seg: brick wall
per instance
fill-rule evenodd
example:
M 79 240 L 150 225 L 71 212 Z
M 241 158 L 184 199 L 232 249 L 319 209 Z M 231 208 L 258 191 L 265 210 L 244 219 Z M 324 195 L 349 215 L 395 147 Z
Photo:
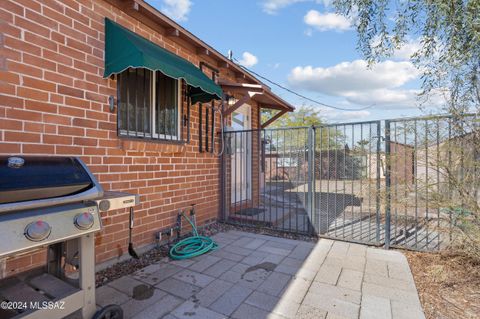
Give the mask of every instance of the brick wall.
M 116 95 L 116 80 L 102 78 L 104 63 L 104 16 L 109 18 L 197 65 L 202 59 L 196 55 L 195 48 L 187 43 L 179 44 L 159 31 L 153 30 L 116 8 L 101 0 L 37 0 L 2 0 L 0 11 L 1 34 L 0 39 L 0 154 L 72 155 L 81 157 L 98 179 L 105 190 L 125 191 L 140 194 L 141 203 L 136 209 L 136 218 L 133 239 L 136 248 L 154 241 L 154 232 L 174 224 L 178 210 L 187 207 L 192 203 L 197 203 L 197 220 L 200 225 L 218 218 L 220 199 L 219 179 L 220 160 L 211 153 L 198 153 L 198 106 L 192 106 L 191 117 L 191 142 L 187 145 L 175 145 L 158 142 L 148 142 L 119 139 L 116 131 L 117 115 L 109 112 L 108 95 Z M 128 210 L 109 211 L 103 215 L 103 231 L 96 236 L 96 253 L 97 263 L 120 257 L 127 252 L 128 228 Z M 44 259 L 44 253 L 38 253 L 11 260 L 7 263 L 7 275 L 24 270 Z M 234 79 L 227 69 L 221 69 L 221 77 Z M 209 58 L 201 56 L 206 63 L 214 63 Z M 257 106 L 253 105 L 252 114 L 258 114 Z M 217 113 L 217 132 L 220 119 Z M 259 121 L 253 121 L 255 128 Z

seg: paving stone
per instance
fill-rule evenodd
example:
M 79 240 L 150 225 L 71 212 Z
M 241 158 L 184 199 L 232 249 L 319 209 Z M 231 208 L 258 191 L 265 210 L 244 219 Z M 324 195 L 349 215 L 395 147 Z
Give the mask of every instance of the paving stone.
M 230 244 L 234 242 L 236 239 L 226 236 L 224 236 L 224 233 L 219 233 L 212 236 L 211 237 L 218 245 L 225 246 Z
M 232 268 L 231 266 L 230 270 L 233 271 L 237 272 L 241 274 L 243 274 L 252 266 L 245 264 L 241 263 L 236 263 Z
M 169 278 L 156 285 L 157 288 L 161 289 L 166 292 L 182 298 L 184 299 L 188 299 L 200 291 L 201 287 L 196 286 L 173 278 Z
M 285 288 L 281 295 L 281 298 L 284 299 L 290 300 L 296 303 L 300 303 L 302 302 L 304 297 L 308 291 L 310 286 L 312 282 L 304 279 L 302 278 L 293 278 L 288 284 Z
M 360 319 L 392 319 L 391 313 L 390 300 L 386 298 L 379 297 L 366 294 L 362 294 L 362 299 L 360 313 Z
M 271 315 L 266 311 L 253 306 L 248 304 L 241 304 L 232 315 L 231 318 L 240 319 L 264 319 L 271 318 Z
M 282 316 L 286 318 L 296 318 L 296 315 L 298 310 L 300 306 L 300 304 L 292 301 L 287 298 L 282 297 L 277 304 L 273 310 L 273 312 Z
M 361 289 L 363 274 L 363 272 L 353 270 L 344 268 L 342 270 L 337 284 L 338 286 L 360 291 Z
M 253 290 L 239 285 L 235 285 L 226 292 L 219 298 L 215 302 L 210 305 L 209 309 L 216 311 L 225 315 L 230 315 L 234 312 L 236 308 L 240 306 L 244 301 L 252 292 Z
M 96 296 L 96 303 L 102 307 L 111 304 L 115 304 L 120 305 L 124 303 L 130 299 L 128 295 L 117 290 L 107 285 L 100 287 L 95 290 Z
M 300 260 L 289 257 L 285 257 L 281 262 L 280 265 L 290 266 L 291 267 L 295 267 L 299 269 L 303 266 L 304 263 L 303 260 Z
M 409 281 L 400 280 L 392 278 L 389 278 L 369 273 L 364 274 L 364 280 L 366 283 L 370 283 L 379 285 L 385 287 L 404 290 L 417 293 L 416 292 L 416 288 L 414 283 Z
M 287 256 L 294 259 L 297 259 L 303 261 L 309 256 L 312 251 L 313 247 L 312 248 L 308 247 L 301 246 L 299 245 Z
M 241 273 L 236 271 L 231 270 L 226 272 L 220 276 L 220 279 L 239 285 L 246 288 L 255 289 L 261 285 L 269 275 L 271 272 L 267 271 L 263 269 L 257 269 L 257 270 L 245 273 Z
M 367 259 L 373 259 L 380 260 L 388 262 L 395 262 L 400 263 L 407 262 L 406 257 L 401 253 L 397 251 L 391 250 L 387 250 L 378 248 L 374 248 L 371 247 L 367 248 Z
M 191 269 L 198 272 L 202 272 L 204 271 L 221 260 L 221 258 L 217 256 L 213 256 L 212 254 L 208 254 L 210 255 L 199 256 L 196 262 L 189 267 Z
M 273 254 L 283 256 L 288 256 L 291 252 L 291 250 L 287 250 L 287 249 L 272 247 L 267 245 L 263 245 L 257 249 L 257 251 L 261 251 L 269 254 Z
M 326 318 L 327 319 L 349 319 L 349 317 L 346 317 L 332 312 L 328 312 Z
M 180 280 L 193 285 L 201 287 L 205 287 L 210 283 L 215 280 L 215 278 L 210 276 L 206 275 L 186 269 L 184 269 L 173 276 L 173 278 Z
M 309 291 L 305 297 L 303 304 L 324 310 L 330 313 L 348 318 L 353 318 L 357 319 L 359 314 L 360 305 L 355 303 L 350 302 L 331 296 L 327 294 L 317 294 Z
M 291 251 L 297 247 L 299 243 L 297 242 L 295 242 L 293 243 L 282 240 L 279 241 L 270 239 L 270 240 L 267 241 L 264 246 L 275 248 L 284 249 L 282 250 L 287 250 Z
M 356 256 L 365 257 L 368 246 L 364 245 L 356 244 L 350 244 L 347 254 L 349 256 Z
M 392 315 L 393 319 L 425 319 L 425 316 L 422 309 L 420 305 L 416 305 L 397 301 L 392 299 L 391 303 L 392 311 Z
M 159 267 L 149 269 L 142 272 L 141 270 L 136 272 L 133 276 L 136 279 L 151 285 L 154 285 L 174 275 L 184 268 L 171 264 L 164 264 Z M 157 269 L 155 272 L 150 272 L 155 269 Z
M 254 291 L 244 302 L 248 304 L 264 310 L 270 312 L 274 310 L 278 303 L 280 299 L 277 297 L 256 291 Z
M 285 266 L 287 265 L 279 264 L 275 269 L 276 272 L 278 272 L 290 275 L 296 275 L 299 270 L 299 268 L 297 267 Z
M 186 318 L 191 319 L 220 319 L 227 318 L 226 316 L 208 309 L 201 306 L 197 305 L 191 301 L 186 301 L 173 311 L 172 314 L 176 317 L 180 319 Z
M 416 291 L 408 291 L 392 288 L 382 286 L 370 283 L 364 282 L 362 285 L 362 293 L 380 297 L 388 298 L 394 300 L 402 302 L 407 304 L 409 303 L 413 305 L 421 305 Z
M 245 246 L 245 248 L 253 250 L 255 250 L 264 244 L 265 244 L 266 241 L 262 239 L 255 239 Z
M 341 267 L 345 268 L 358 271 L 364 272 L 365 267 L 367 258 L 361 256 L 357 256 L 353 255 L 354 256 L 347 256 L 344 260 Z
M 214 277 L 218 277 L 228 270 L 233 267 L 236 263 L 230 260 L 226 259 L 222 259 L 217 263 L 206 269 L 203 273 L 204 274 Z
M 350 244 L 346 242 L 336 241 L 335 241 L 331 247 L 331 248 L 328 254 L 328 257 L 338 258 L 342 258 L 346 257 L 349 249 L 349 246 Z
M 163 260 L 153 264 L 147 266 L 135 272 L 134 275 L 141 274 L 151 274 L 163 268 L 167 267 L 170 263 L 169 263 L 167 258 L 163 259 Z
M 247 236 L 251 237 L 255 237 L 257 234 L 246 232 L 239 231 L 235 230 L 230 230 L 221 234 L 224 234 L 225 236 L 229 236 L 231 237 L 237 239 L 241 237 Z
M 292 277 L 288 275 L 276 272 L 272 272 L 266 279 L 263 283 L 257 290 L 271 295 L 274 296 L 278 296 L 286 286 Z
M 333 285 L 336 285 L 342 269 L 341 265 L 336 265 L 333 264 L 329 265 L 322 265 L 314 279 L 314 281 L 320 282 Z
M 153 294 L 151 297 L 143 300 L 131 299 L 125 303 L 121 305 L 124 313 L 124 318 L 130 318 L 144 310 L 149 306 L 154 304 L 167 295 L 168 294 L 158 289 L 154 289 Z
M 189 258 L 191 259 L 172 260 L 169 263 L 169 264 L 182 267 L 184 268 L 188 268 L 189 267 L 196 262 L 194 258 Z
M 265 262 L 269 262 L 277 265 L 281 263 L 281 261 L 287 256 L 275 254 L 266 254 L 266 255 L 261 262 L 263 263 Z
M 179 305 L 184 301 L 179 298 L 175 297 L 171 295 L 166 295 L 152 305 L 147 307 L 147 308 L 139 313 L 132 318 L 137 319 L 156 319 L 168 314 L 172 311 Z
M 117 290 L 126 294 L 130 297 L 132 297 L 134 288 L 140 285 L 144 285 L 146 284 L 129 276 L 125 276 L 108 283 L 108 286 L 115 288 Z
M 244 247 L 244 248 L 250 243 L 256 239 L 249 237 L 242 237 L 237 240 L 231 243 L 232 246 L 240 247 Z
M 223 258 L 231 260 L 236 262 L 240 262 L 245 256 L 240 255 L 230 252 L 226 251 L 226 249 L 221 249 L 211 253 L 211 255 L 221 258 Z
M 240 247 L 235 247 L 234 250 L 232 246 L 232 252 L 236 254 L 236 255 L 247 256 L 248 256 L 254 252 L 254 250 Z
M 323 296 L 327 298 L 334 298 L 350 302 L 351 303 L 360 304 L 361 298 L 361 292 L 343 287 L 335 286 L 314 281 L 311 286 L 307 294 L 311 292 L 317 295 Z
M 387 262 L 382 260 L 368 259 L 367 259 L 365 267 L 365 273 L 370 273 L 376 275 L 378 275 L 384 277 L 388 277 L 388 273 Z
M 317 273 L 317 272 L 307 269 L 306 269 L 302 267 L 300 270 L 295 273 L 294 277 L 298 278 L 302 278 L 309 281 L 313 281 Z
M 240 278 L 237 282 L 238 285 L 252 289 L 256 289 L 260 286 L 264 284 L 265 281 L 272 272 L 264 270 L 265 269 L 258 269 L 254 271 L 247 272 L 241 275 Z
M 232 283 L 236 283 L 241 280 L 242 274 L 238 272 L 230 270 L 221 275 L 219 278 L 219 279 Z
M 265 254 L 262 254 L 262 256 L 252 256 L 252 254 L 248 256 L 241 260 L 241 263 L 251 266 L 259 264 L 264 260 L 265 256 Z
M 196 294 L 192 296 L 191 300 L 205 307 L 207 307 L 221 296 L 233 286 L 233 284 L 229 282 L 218 279 L 211 283 L 206 287 Z
M 327 315 L 327 311 L 317 308 L 310 306 L 304 305 L 300 305 L 295 318 L 300 319 L 324 319 Z
M 402 263 L 388 262 L 387 261 L 388 275 L 390 278 L 397 279 L 410 282 L 413 284 L 414 283 L 414 279 L 408 264 L 406 261 Z

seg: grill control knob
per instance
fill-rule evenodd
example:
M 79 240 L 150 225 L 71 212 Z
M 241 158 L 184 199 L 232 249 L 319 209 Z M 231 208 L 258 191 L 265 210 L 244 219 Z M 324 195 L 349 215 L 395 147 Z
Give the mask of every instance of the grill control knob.
M 77 228 L 81 230 L 86 230 L 92 227 L 94 223 L 94 217 L 91 213 L 87 212 L 82 213 L 78 214 L 77 214 L 74 219 L 74 223 Z
M 26 238 L 32 241 L 41 241 L 45 239 L 49 236 L 51 232 L 51 228 L 49 224 L 48 223 L 41 220 L 38 220 L 38 221 L 30 223 L 25 229 L 25 234 Z

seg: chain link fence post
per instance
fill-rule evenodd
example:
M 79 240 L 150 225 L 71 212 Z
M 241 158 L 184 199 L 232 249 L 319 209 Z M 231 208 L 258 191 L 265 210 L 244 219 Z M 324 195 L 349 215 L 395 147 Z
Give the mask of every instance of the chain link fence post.
M 307 153 L 308 165 L 308 177 L 307 186 L 308 190 L 307 197 L 307 213 L 310 217 L 311 227 L 311 233 L 314 234 L 316 229 L 317 221 L 315 217 L 315 211 L 314 204 L 315 198 L 314 194 L 315 190 L 315 173 L 314 169 L 315 163 L 315 127 L 311 126 L 308 130 L 308 140 L 306 149 Z
M 386 119 L 385 124 L 385 184 L 385 249 L 390 249 L 390 242 L 391 220 L 391 160 L 391 152 L 390 148 L 391 140 L 391 134 L 390 121 Z

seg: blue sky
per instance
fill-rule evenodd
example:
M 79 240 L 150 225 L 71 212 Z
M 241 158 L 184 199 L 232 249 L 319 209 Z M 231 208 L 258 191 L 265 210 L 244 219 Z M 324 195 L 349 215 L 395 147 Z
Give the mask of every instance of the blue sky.
M 273 91 L 286 100 L 296 106 L 306 105 L 320 108 L 323 117 L 329 122 L 344 122 L 410 116 L 421 114 L 416 96 L 420 89 L 419 73 L 409 60 L 409 56 L 418 48 L 418 41 L 414 39 L 387 61 L 383 61 L 372 69 L 368 69 L 365 62 L 356 50 L 356 34 L 349 19 L 336 15 L 327 0 L 256 0 L 234 1 L 204 0 L 149 0 L 148 2 L 226 56 L 229 49 L 233 51 L 233 56 L 254 71 L 270 79 L 316 100 L 332 105 L 357 110 L 352 112 L 340 111 L 315 105 L 271 85 Z M 429 102 L 429 112 L 439 112 L 443 100 L 438 96 Z

